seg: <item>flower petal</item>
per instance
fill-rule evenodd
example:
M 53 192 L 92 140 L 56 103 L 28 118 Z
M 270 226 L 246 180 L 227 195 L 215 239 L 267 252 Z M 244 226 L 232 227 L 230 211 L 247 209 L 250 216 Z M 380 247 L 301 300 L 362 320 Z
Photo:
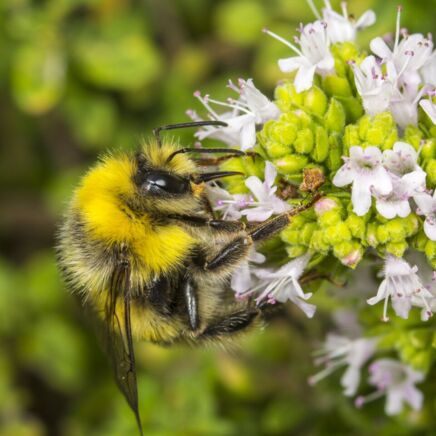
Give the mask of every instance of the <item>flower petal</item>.
M 372 40 L 371 39 L 370 45 L 371 51 L 377 55 L 379 57 L 383 59 L 387 59 L 391 58 L 392 54 L 391 50 L 385 42 L 381 37 L 377 37 Z
M 297 93 L 299 93 L 308 89 L 312 86 L 314 74 L 317 66 L 308 66 L 310 67 L 301 66 L 298 71 L 294 80 L 295 89 Z
M 355 25 L 356 28 L 359 29 L 371 26 L 372 25 L 376 22 L 376 16 L 375 12 L 371 10 L 367 10 L 358 20 Z
M 430 240 L 435 241 L 436 241 L 436 221 L 434 222 L 433 222 L 428 219 L 426 219 L 424 223 L 424 231 L 426 235 Z
M 295 56 L 297 57 L 292 57 L 278 60 L 278 65 L 281 71 L 286 73 L 287 72 L 291 72 L 299 68 L 308 64 L 306 58 L 299 56 Z

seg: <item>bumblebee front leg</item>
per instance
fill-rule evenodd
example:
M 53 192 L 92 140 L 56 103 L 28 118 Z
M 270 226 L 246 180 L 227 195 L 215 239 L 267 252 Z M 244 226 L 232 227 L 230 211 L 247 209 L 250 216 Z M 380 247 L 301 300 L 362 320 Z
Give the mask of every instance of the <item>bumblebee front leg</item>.
M 268 239 L 286 228 L 291 221 L 292 217 L 311 207 L 320 197 L 320 194 L 314 196 L 307 204 L 294 208 L 289 212 L 283 213 L 260 224 L 248 232 L 246 236 L 239 236 L 228 244 L 217 254 L 210 260 L 205 259 L 202 265 L 204 270 L 210 271 L 233 266 L 245 257 L 251 245 L 255 242 L 259 242 Z

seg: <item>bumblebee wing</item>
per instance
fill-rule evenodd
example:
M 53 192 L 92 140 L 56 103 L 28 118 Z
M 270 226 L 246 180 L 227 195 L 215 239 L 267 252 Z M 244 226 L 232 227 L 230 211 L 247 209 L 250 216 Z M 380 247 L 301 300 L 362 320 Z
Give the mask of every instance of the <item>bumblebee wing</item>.
M 104 310 L 106 337 L 106 349 L 112 361 L 115 374 L 116 381 L 120 389 L 134 413 L 136 418 L 140 434 L 143 435 L 139 413 L 137 382 L 134 351 L 131 328 L 131 320 L 130 301 L 131 297 L 130 274 L 130 266 L 126 263 L 116 267 L 112 275 L 110 282 L 109 290 Z

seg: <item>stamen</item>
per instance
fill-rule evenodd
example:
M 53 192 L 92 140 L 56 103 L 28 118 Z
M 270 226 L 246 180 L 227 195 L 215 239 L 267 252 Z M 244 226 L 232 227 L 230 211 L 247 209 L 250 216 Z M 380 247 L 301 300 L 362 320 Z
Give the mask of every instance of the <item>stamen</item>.
M 395 53 L 397 49 L 399 41 L 400 31 L 400 24 L 401 18 L 402 6 L 398 6 L 397 11 L 396 29 L 395 38 L 394 48 L 393 52 Z
M 232 104 L 219 101 L 220 100 L 210 99 L 209 97 L 208 101 L 217 105 L 218 105 L 231 108 L 234 109 L 240 110 L 245 112 L 248 114 L 252 114 L 252 112 L 245 108 L 241 105 L 239 103 L 237 104 L 232 103 Z M 233 99 L 228 99 L 231 100 Z
M 367 403 L 375 400 L 379 398 L 384 395 L 383 391 L 378 390 L 366 396 L 358 396 L 355 400 L 355 406 L 360 409 L 363 405 Z
M 214 111 L 208 103 L 209 99 L 207 94 L 204 98 L 200 96 L 202 95 L 201 94 L 200 91 L 196 91 L 195 93 L 194 91 L 194 95 L 203 105 L 216 120 L 220 120 L 220 118 L 218 114 Z
M 265 28 L 263 30 L 264 34 L 265 33 L 281 42 L 290 48 L 298 54 L 298 55 L 303 56 L 302 52 L 295 46 L 288 41 L 283 38 L 275 33 Z
M 341 2 L 341 7 L 344 18 L 348 19 L 349 18 L 347 8 L 347 4 L 344 0 L 344 2 Z
M 317 19 L 321 19 L 321 18 L 320 14 L 313 2 L 313 0 L 306 0 L 310 8 L 314 14 Z M 329 0 L 325 1 L 325 2 L 327 6 L 328 1 Z M 330 8 L 331 10 L 331 5 Z

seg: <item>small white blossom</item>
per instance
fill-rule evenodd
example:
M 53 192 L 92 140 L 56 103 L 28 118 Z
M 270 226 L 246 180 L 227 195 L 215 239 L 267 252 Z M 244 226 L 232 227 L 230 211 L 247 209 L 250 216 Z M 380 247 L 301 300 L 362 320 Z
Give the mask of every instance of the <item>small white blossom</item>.
M 360 383 L 360 371 L 364 364 L 372 357 L 375 352 L 378 339 L 374 338 L 361 338 L 351 339 L 347 337 L 334 334 L 329 334 L 324 345 L 319 353 L 320 357 L 315 360 L 315 364 L 325 364 L 325 369 L 309 378 L 309 383 L 314 384 L 332 373 L 340 367 L 347 366 L 347 368 L 341 379 L 341 384 L 344 389 L 344 395 L 349 396 L 354 396 Z
M 357 21 L 348 13 L 346 1 L 341 3 L 342 11 L 342 15 L 333 10 L 329 0 L 324 0 L 325 6 L 326 6 L 323 10 L 323 19 L 327 24 L 327 31 L 331 44 L 349 41 L 355 41 L 357 32 L 359 30 L 370 26 L 374 24 L 376 20 L 376 16 L 373 10 L 365 11 Z
M 211 202 L 214 211 L 217 211 L 221 213 L 222 219 L 238 220 L 242 217 L 241 210 L 249 205 L 254 200 L 248 194 L 232 194 L 216 185 L 207 185 L 207 191 L 208 197 Z
M 208 111 L 209 117 L 213 120 L 225 122 L 229 125 L 225 127 L 206 126 L 194 134 L 200 141 L 208 137 L 220 140 L 231 146 L 238 145 L 244 151 L 253 147 L 256 142 L 256 125 L 261 124 L 270 119 L 277 118 L 280 113 L 279 109 L 265 96 L 254 86 L 252 79 L 245 80 L 239 79 L 239 88 L 229 81 L 229 88 L 239 93 L 239 97 L 237 100 L 229 98 L 227 102 L 212 99 L 207 95 L 202 97 L 198 90 L 194 94 Z M 211 103 L 216 105 L 225 107 L 231 109 L 223 113 L 219 114 L 212 108 Z M 186 112 L 193 120 L 199 121 L 202 119 L 193 111 Z
M 384 279 L 379 286 L 376 296 L 367 300 L 367 304 L 374 305 L 384 299 L 383 320 L 388 321 L 387 311 L 389 298 L 391 298 L 393 308 L 396 314 L 402 318 L 407 319 L 410 309 L 414 306 L 422 308 L 421 319 L 426 321 L 432 314 L 431 303 L 434 297 L 424 286 L 417 274 L 418 270 L 417 266 L 411 267 L 407 261 L 392 255 L 387 255 L 383 272 Z
M 434 50 L 432 54 L 427 60 L 420 70 L 421 76 L 425 84 L 435 86 L 436 88 L 436 50 Z
M 396 216 L 405 217 L 409 215 L 411 211 L 409 202 L 409 198 L 425 190 L 425 184 L 426 174 L 417 163 L 418 155 L 414 148 L 410 144 L 403 142 L 396 142 L 392 150 L 385 150 L 383 154 L 383 161 L 384 167 L 388 170 L 391 177 L 393 187 L 392 192 L 387 195 L 380 195 L 375 188 L 376 202 L 376 207 L 379 213 L 386 218 L 390 219 Z
M 378 37 L 372 40 L 370 44 L 371 50 L 380 58 L 385 62 L 389 61 L 393 62 L 399 77 L 401 83 L 420 83 L 420 77 L 418 71 L 427 62 L 431 55 L 433 46 L 432 41 L 426 38 L 421 34 L 404 35 L 400 42 L 400 27 L 401 7 L 398 8 L 396 30 L 394 46 L 392 51 L 382 38 Z
M 436 104 L 430 99 L 422 99 L 419 104 L 425 112 L 429 117 L 433 123 L 434 124 L 436 124 Z
M 256 269 L 255 274 L 257 278 L 257 284 L 244 294 L 247 295 L 261 292 L 256 299 L 257 305 L 266 302 L 272 304 L 279 302 L 283 303 L 289 300 L 298 306 L 309 318 L 313 317 L 317 307 L 306 302 L 312 295 L 311 293 L 305 293 L 298 282 L 306 266 L 310 259 L 311 255 L 307 253 L 291 261 L 276 270 L 270 269 Z
M 395 415 L 400 413 L 403 409 L 404 403 L 408 403 L 414 410 L 420 410 L 423 402 L 423 393 L 416 388 L 415 384 L 424 380 L 424 374 L 411 368 L 411 367 L 395 360 L 387 359 L 380 359 L 372 363 L 369 368 L 370 374 L 369 383 L 378 389 L 373 393 L 365 397 L 361 396 L 356 399 L 356 406 L 359 407 L 366 403 L 382 396 L 386 395 L 385 411 L 387 415 Z
M 396 72 L 392 62 L 387 62 L 386 67 L 386 73 L 383 73 L 380 63 L 379 64 L 373 55 L 366 57 L 358 66 L 353 62 L 350 63 L 354 73 L 354 77 L 357 90 L 362 99 L 362 102 L 366 113 L 373 116 L 388 109 L 391 101 L 394 96 L 399 98 L 400 94 L 395 85 L 396 77 Z
M 371 189 L 373 188 L 381 195 L 388 195 L 392 190 L 392 182 L 386 170 L 382 165 L 382 153 L 377 147 L 371 146 L 364 149 L 359 146 L 354 146 L 350 148 L 350 157 L 344 157 L 345 164 L 339 169 L 334 177 L 333 182 L 335 186 L 342 187 L 352 183 L 352 198 L 353 210 L 357 215 L 361 216 L 366 214 L 371 206 Z
M 430 194 L 424 193 L 415 196 L 414 199 L 418 206 L 418 214 L 425 215 L 424 231 L 428 238 L 432 240 L 432 241 L 436 241 L 436 190 L 435 190 L 432 197 Z
M 244 298 L 249 292 L 253 286 L 257 283 L 257 279 L 255 275 L 256 267 L 251 265 L 251 263 L 259 264 L 264 263 L 266 259 L 264 255 L 251 248 L 247 257 L 247 260 L 242 263 L 233 274 L 231 280 L 231 287 L 235 292 L 237 298 Z
M 318 73 L 322 75 L 334 72 L 334 59 L 329 48 L 330 43 L 326 28 L 326 23 L 318 20 L 300 28 L 300 37 L 295 40 L 300 46 L 299 48 L 290 42 L 270 31 L 265 29 L 265 33 L 277 39 L 292 49 L 298 56 L 278 60 L 279 69 L 283 72 L 292 72 L 298 70 L 294 80 L 295 89 L 299 93 L 308 89 L 312 86 L 314 74 Z
M 256 199 L 256 201 L 251 201 L 248 205 L 249 207 L 242 211 L 242 215 L 246 216 L 248 221 L 264 221 L 274 214 L 279 214 L 291 209 L 290 205 L 278 198 L 275 194 L 277 188 L 274 184 L 277 173 L 275 166 L 270 162 L 265 162 L 265 170 L 264 183 L 257 176 L 251 176 L 246 179 L 245 183 L 248 188 Z

